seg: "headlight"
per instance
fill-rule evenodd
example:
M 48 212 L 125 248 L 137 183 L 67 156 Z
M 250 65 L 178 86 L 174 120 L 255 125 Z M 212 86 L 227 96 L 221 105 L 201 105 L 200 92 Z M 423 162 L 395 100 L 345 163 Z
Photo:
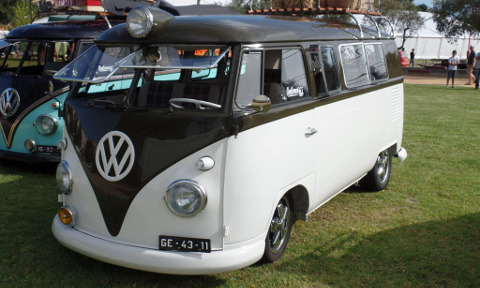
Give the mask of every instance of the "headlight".
M 72 192 L 73 182 L 73 177 L 72 173 L 68 164 L 65 160 L 63 160 L 57 165 L 56 176 L 57 184 L 61 192 L 66 195 L 70 194 Z
M 57 129 L 57 120 L 53 117 L 49 115 L 41 115 L 37 117 L 37 118 L 34 125 L 39 133 L 42 135 L 46 135 L 46 136 L 54 134 Z
M 173 15 L 161 9 L 155 7 L 143 6 L 137 6 L 131 10 L 128 14 L 126 23 L 128 32 L 130 33 L 130 35 L 136 38 L 143 38 L 150 34 L 154 29 L 157 30 L 164 29 L 162 28 L 175 18 Z
M 133 9 L 129 12 L 127 19 L 127 28 L 129 32 L 133 37 L 138 38 L 142 38 L 149 34 L 153 27 L 153 16 L 149 9 L 145 6 L 141 6 Z
M 179 216 L 188 217 L 193 216 L 197 214 L 204 209 L 207 202 L 207 196 L 204 188 L 197 183 L 193 181 L 189 180 L 178 180 L 170 185 L 166 193 L 165 198 L 168 208 L 175 214 Z

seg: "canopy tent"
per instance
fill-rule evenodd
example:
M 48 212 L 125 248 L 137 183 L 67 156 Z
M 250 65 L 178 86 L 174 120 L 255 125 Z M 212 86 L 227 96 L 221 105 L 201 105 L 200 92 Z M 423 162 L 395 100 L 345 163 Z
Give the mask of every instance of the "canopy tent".
M 415 59 L 446 59 L 452 56 L 452 50 L 457 50 L 457 56 L 461 59 L 466 59 L 469 48 L 469 44 L 476 47 L 476 52 L 480 52 L 480 39 L 478 36 L 470 37 L 468 33 L 459 37 L 455 43 L 450 43 L 448 38 L 445 38 L 436 28 L 436 24 L 432 18 L 432 14 L 427 12 L 420 12 L 420 15 L 424 18 L 425 22 L 424 26 L 417 31 L 416 35 L 406 40 L 404 47 L 409 54 L 412 49 L 415 49 Z M 402 34 L 397 34 L 396 41 L 399 48 L 402 43 Z

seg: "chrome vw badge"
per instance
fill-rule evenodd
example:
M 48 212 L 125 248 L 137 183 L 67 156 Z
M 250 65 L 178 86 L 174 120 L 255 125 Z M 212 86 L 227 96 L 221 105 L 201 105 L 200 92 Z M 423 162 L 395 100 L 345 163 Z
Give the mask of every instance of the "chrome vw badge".
M 7 88 L 9 89 L 4 90 L 0 96 L 0 112 L 3 116 L 8 117 L 13 115 L 18 109 L 20 105 L 20 98 L 19 94 L 16 90 L 12 88 Z
M 97 169 L 101 176 L 107 180 L 113 182 L 119 181 L 128 175 L 133 166 L 135 156 L 133 143 L 126 134 L 118 131 L 111 131 L 102 137 L 98 144 L 95 157 Z

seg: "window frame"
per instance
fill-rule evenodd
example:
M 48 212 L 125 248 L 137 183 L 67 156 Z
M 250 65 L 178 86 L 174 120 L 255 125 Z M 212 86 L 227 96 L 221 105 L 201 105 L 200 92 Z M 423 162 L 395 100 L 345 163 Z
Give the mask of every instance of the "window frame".
M 309 67 L 309 61 L 306 56 L 307 54 L 304 47 L 296 45 L 297 46 L 270 46 L 251 45 L 245 46 L 241 49 L 239 57 L 240 61 L 235 82 L 236 82 L 234 92 L 234 99 L 233 100 L 234 110 L 239 111 L 250 110 L 253 108 L 248 105 L 244 107 L 237 105 L 238 86 L 242 68 L 241 62 L 246 51 L 249 53 L 261 53 L 262 60 L 261 61 L 261 72 L 260 91 L 259 95 L 262 95 L 265 91 L 264 84 L 265 86 L 265 53 L 268 51 L 277 50 L 281 51 L 288 50 L 296 50 L 300 51 L 303 64 L 303 70 L 308 91 L 308 96 L 301 97 L 301 98 L 279 103 L 272 104 L 272 108 L 287 105 L 308 99 L 316 98 L 318 96 L 312 95 L 312 90 Z
M 312 97 L 325 98 L 337 93 L 341 90 L 340 79 L 340 74 L 337 56 L 335 52 L 335 46 L 331 44 L 324 45 L 320 43 L 314 43 L 316 44 L 309 45 L 307 53 L 310 57 L 307 57 L 307 61 L 313 77 L 316 80 L 315 73 L 315 69 L 312 57 L 312 53 L 316 53 L 318 55 L 319 59 L 318 59 L 320 67 L 320 71 L 322 75 L 323 84 L 325 88 L 325 92 L 319 92 L 316 81 L 315 80 L 314 84 L 316 92 L 316 96 L 311 95 Z M 337 86 L 336 89 L 330 90 L 327 82 L 326 75 L 325 65 L 323 57 L 323 49 L 328 49 L 332 52 L 333 58 L 334 67 L 333 68 L 336 73 Z M 312 46 L 318 49 L 315 51 L 309 50 Z
M 342 44 L 338 45 L 338 51 L 340 58 L 340 60 L 345 87 L 348 89 L 352 89 L 374 84 L 385 81 L 389 79 L 389 72 L 386 57 L 384 44 L 381 42 L 356 42 L 354 43 L 350 43 Z M 368 77 L 368 81 L 366 83 L 362 83 L 357 85 L 353 85 L 347 82 L 345 70 L 345 65 L 342 52 L 342 47 L 351 46 L 358 46 L 358 45 L 362 46 L 365 70 Z M 386 77 L 378 80 L 374 80 L 370 72 L 370 67 L 367 55 L 366 48 L 369 45 L 379 45 L 382 47 L 383 57 L 383 62 L 385 65 Z
M 370 74 L 370 79 L 371 83 L 376 83 L 385 81 L 389 79 L 389 72 L 386 57 L 385 48 L 383 43 L 379 42 L 374 42 L 370 43 L 365 43 L 364 46 L 366 51 L 366 46 L 373 46 L 377 45 L 381 47 L 382 51 L 382 59 L 385 69 L 386 78 L 376 79 L 372 79 L 370 71 L 370 64 L 368 60 L 368 55 L 366 55 L 367 62 L 369 74 Z

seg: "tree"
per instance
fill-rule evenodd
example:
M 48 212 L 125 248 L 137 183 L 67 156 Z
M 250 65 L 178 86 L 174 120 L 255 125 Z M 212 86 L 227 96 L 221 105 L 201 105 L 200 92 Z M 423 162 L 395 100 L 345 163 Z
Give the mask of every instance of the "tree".
M 3 24 L 9 24 L 11 20 L 13 17 L 13 8 L 18 0 L 1 0 L 0 3 L 0 23 Z
M 424 19 L 420 16 L 419 12 L 419 8 L 413 2 L 413 0 L 380 0 L 380 6 L 379 10 L 392 24 L 396 31 L 402 33 L 402 45 L 398 48 L 400 49 L 404 48 L 404 44 L 406 40 L 414 35 L 424 24 Z
M 31 5 L 30 1 L 28 0 L 19 0 L 21 1 L 17 1 L 13 7 L 12 11 L 13 13 L 13 17 L 11 22 L 14 27 L 22 26 L 30 23 L 32 19 L 32 18 L 36 11 L 32 11 L 29 9 L 35 9 L 38 7 L 35 5 Z
M 480 0 L 434 0 L 432 10 L 434 20 L 437 26 L 437 30 L 447 37 L 455 40 L 457 37 L 462 35 L 466 32 L 469 32 L 473 34 L 480 34 Z
M 428 12 L 428 6 L 425 4 L 421 4 L 417 6 L 420 11 L 423 12 Z

